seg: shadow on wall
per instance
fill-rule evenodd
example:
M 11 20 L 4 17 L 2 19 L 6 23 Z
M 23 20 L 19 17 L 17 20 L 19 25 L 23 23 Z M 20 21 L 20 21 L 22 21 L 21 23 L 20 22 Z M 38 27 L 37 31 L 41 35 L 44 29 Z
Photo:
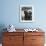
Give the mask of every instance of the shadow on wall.
M 2 43 L 2 38 L 3 34 L 1 34 L 7 30 L 5 30 L 3 29 L 7 27 L 3 24 L 0 24 L 0 43 Z

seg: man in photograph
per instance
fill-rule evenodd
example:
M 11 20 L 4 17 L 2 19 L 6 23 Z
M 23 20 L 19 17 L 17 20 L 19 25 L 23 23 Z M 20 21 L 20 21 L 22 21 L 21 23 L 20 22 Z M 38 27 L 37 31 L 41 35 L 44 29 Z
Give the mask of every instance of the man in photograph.
M 29 10 L 27 9 L 24 10 L 25 18 L 24 16 L 25 20 L 32 20 L 32 12 L 31 11 L 27 11 Z

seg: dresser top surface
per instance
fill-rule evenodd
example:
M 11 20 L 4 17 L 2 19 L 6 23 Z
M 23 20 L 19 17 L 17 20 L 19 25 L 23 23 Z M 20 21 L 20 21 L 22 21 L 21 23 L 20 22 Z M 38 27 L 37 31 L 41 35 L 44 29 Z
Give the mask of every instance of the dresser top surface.
M 26 32 L 33 33 L 42 33 L 40 32 L 44 33 L 44 31 L 27 31 L 27 32 L 23 29 L 17 29 L 15 30 L 17 31 L 13 32 L 15 31 L 11 32 L 9 33 L 14 33 L 12 32 L 17 33 L 15 32 L 23 32 L 28 33 Z M 8 34 L 8 31 L 7 32 Z

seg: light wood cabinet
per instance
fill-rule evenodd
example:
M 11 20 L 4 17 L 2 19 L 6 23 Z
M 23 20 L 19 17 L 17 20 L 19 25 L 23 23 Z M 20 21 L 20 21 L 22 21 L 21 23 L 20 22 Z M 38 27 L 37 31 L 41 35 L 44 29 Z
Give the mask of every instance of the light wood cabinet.
M 44 32 L 3 32 L 3 40 L 2 45 L 5 46 L 44 46 L 44 40 L 45 42 L 44 38 L 45 39 L 44 35 L 45 37 L 44 33 L 45 34 Z

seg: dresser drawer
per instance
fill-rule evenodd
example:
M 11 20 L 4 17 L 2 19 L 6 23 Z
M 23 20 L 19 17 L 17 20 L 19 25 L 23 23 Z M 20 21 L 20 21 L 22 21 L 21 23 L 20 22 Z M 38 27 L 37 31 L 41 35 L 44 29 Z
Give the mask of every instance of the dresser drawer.
M 32 44 L 32 46 L 44 46 L 44 44 Z
M 44 36 L 46 34 L 43 32 L 26 32 L 25 31 L 24 36 L 32 36 L 30 35 L 35 36 L 42 36 L 40 35 Z
M 23 46 L 23 43 L 18 43 L 20 44 L 16 43 L 18 44 L 14 43 L 10 44 L 11 43 L 5 44 L 3 42 L 2 46 Z
M 43 44 L 44 42 L 44 36 L 32 36 L 32 43 L 35 44 Z
M 7 43 L 6 44 L 10 43 L 14 43 L 19 41 L 19 42 L 23 41 L 23 36 L 4 36 L 3 39 L 3 43 Z
M 23 36 L 23 32 L 4 32 L 3 35 L 8 36 Z
M 23 46 L 23 39 L 20 35 L 19 37 L 15 36 L 17 37 L 10 37 L 4 38 L 3 42 L 3 46 Z

